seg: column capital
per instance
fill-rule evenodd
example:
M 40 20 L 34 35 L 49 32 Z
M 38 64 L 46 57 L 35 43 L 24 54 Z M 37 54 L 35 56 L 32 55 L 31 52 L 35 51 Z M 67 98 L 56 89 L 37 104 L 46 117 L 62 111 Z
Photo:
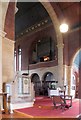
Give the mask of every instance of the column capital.
M 6 34 L 7 33 L 1 30 L 0 31 L 0 35 L 1 37 L 5 37 Z

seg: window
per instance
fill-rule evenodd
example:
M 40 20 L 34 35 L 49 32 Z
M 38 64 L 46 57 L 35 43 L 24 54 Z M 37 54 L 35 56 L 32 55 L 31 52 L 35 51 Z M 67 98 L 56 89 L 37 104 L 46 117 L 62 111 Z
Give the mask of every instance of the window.
M 19 71 L 21 71 L 21 48 L 19 48 L 18 51 L 18 59 L 19 67 Z

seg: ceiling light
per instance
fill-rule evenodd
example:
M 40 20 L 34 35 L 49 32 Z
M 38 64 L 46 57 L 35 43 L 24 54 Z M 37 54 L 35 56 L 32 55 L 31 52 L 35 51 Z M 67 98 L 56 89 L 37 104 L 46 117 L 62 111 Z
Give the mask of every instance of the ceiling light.
M 68 31 L 68 25 L 64 23 L 60 25 L 60 32 L 64 33 Z

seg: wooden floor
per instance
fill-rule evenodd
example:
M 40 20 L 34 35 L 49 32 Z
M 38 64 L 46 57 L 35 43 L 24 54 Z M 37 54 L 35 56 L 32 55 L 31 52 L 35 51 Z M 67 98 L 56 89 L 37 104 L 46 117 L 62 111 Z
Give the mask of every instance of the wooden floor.
M 9 114 L 2 114 L 2 118 L 29 118 L 27 115 L 14 112 L 15 113 Z
M 42 120 L 40 119 L 45 120 L 51 120 L 49 119 L 54 120 L 68 120 L 68 118 L 29 118 L 27 115 L 19 113 L 15 113 L 11 114 L 1 114 L 2 118 L 2 120 L 13 120 L 13 119 L 10 118 L 16 118 L 14 120 L 19 120 L 17 119 L 24 120 L 22 119 L 31 120 Z M 78 120 L 75 118 L 70 118 L 70 120 Z

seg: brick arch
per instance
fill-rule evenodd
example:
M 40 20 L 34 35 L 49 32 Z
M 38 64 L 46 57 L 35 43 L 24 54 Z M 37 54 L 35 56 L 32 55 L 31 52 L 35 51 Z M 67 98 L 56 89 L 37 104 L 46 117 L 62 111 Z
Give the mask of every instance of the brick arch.
M 6 35 L 7 38 L 11 40 L 14 40 L 15 28 L 14 30 L 15 26 L 14 28 L 15 24 L 14 26 L 15 13 L 15 2 L 10 2 L 9 1 L 8 6 L 6 13 L 4 24 L 4 30 L 7 34 Z
M 71 86 L 73 86 L 73 80 L 75 80 L 74 83 L 75 81 L 75 90 L 74 97 L 79 97 L 79 94 L 76 93 L 79 93 L 81 91 L 80 86 L 81 81 L 80 78 L 81 80 L 80 73 L 80 68 L 79 68 L 74 65 L 74 62 L 76 58 L 79 53 L 79 52 L 81 49 L 81 48 L 79 49 L 77 49 L 75 53 L 74 53 L 72 57 L 71 61 L 70 65 L 71 63 L 71 82 L 70 80 L 71 84 L 70 82 Z M 73 78 L 74 78 L 75 79 L 73 79 Z
M 55 29 L 57 40 L 57 44 L 63 44 L 63 40 L 62 35 L 60 32 L 59 28 L 60 24 L 59 19 L 58 19 L 55 11 L 49 1 L 47 0 L 47 2 L 42 2 L 42 0 L 39 0 L 44 7 L 48 13 L 52 21 L 53 25 Z
M 56 13 L 51 4 L 49 1 L 50 0 L 46 0 L 46 2 L 42 2 L 42 0 L 39 0 L 44 7 L 48 13 L 52 21 L 56 34 L 57 43 L 58 53 L 58 59 L 59 57 L 58 62 L 58 69 L 59 67 L 58 72 L 58 80 L 60 80 L 59 83 L 60 86 L 63 86 L 63 81 L 64 83 L 63 78 L 63 47 L 64 47 L 62 34 L 59 29 L 60 23 L 58 18 L 57 17 Z M 61 68 L 61 72 L 60 70 Z
M 13 39 L 14 37 L 14 32 L 11 31 L 14 31 L 14 23 L 15 9 L 16 3 L 12 2 L 10 2 L 8 6 L 8 8 L 6 14 L 5 20 L 4 27 L 5 32 L 7 32 L 7 36 L 9 39 Z M 48 13 L 53 23 L 56 33 L 57 38 L 57 42 L 60 44 L 61 42 L 63 45 L 63 40 L 62 35 L 59 30 L 59 26 L 60 24 L 55 11 L 54 10 L 49 1 L 45 2 L 42 2 L 42 0 L 40 0 L 38 1 L 42 3 L 40 4 L 42 4 Z M 10 10 L 11 9 L 13 10 Z
M 81 48 L 79 49 L 77 49 L 75 53 L 73 55 L 70 63 L 71 65 L 72 66 L 76 57 L 81 49 Z
M 48 0 L 45 2 L 44 2 L 41 0 L 38 1 L 41 2 L 41 3 L 44 7 L 48 13 L 52 21 L 56 34 L 57 43 L 58 51 L 58 59 L 59 57 L 58 62 L 58 66 L 60 69 L 58 69 L 58 80 L 60 80 L 61 81 L 62 79 L 62 82 L 58 84 L 62 84 L 63 86 L 63 41 L 62 34 L 60 32 L 59 27 L 60 23 L 58 18 L 57 17 L 56 13 L 51 4 Z M 9 15 L 11 11 L 9 10 L 11 6 L 13 7 L 12 13 L 10 17 L 10 19 L 12 15 L 14 18 L 15 15 L 14 16 L 15 12 L 15 7 L 17 6 L 15 6 L 17 2 L 16 2 L 12 5 L 12 3 L 9 3 L 8 9 L 7 12 L 5 19 L 5 26 L 4 29 L 5 27 L 5 32 L 7 32 L 7 38 L 12 39 L 13 41 L 14 37 L 14 19 L 15 18 L 11 19 L 12 22 L 9 23 L 9 27 L 8 26 L 6 27 L 7 22 L 6 22 L 9 18 Z M 9 29 L 8 33 L 7 30 L 7 29 Z M 11 27 L 12 25 L 12 29 Z M 59 70 L 61 69 L 61 71 Z M 10 24 L 11 23 L 11 26 Z

